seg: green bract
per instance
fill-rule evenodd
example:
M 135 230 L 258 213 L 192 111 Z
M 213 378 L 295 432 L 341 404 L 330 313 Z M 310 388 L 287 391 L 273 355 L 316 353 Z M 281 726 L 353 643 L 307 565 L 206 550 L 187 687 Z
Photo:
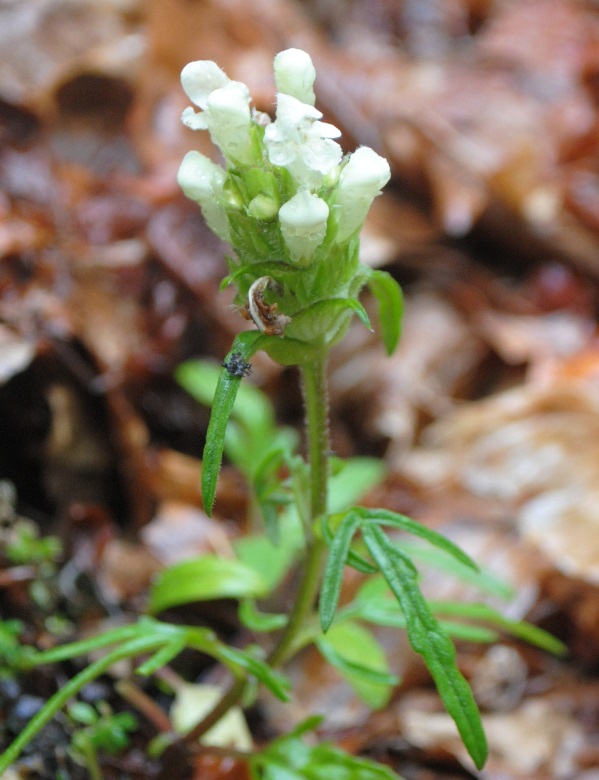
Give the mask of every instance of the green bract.
M 359 312 L 356 299 L 366 282 L 385 310 L 385 319 L 400 322 L 400 305 L 388 311 L 389 300 L 401 303 L 399 288 L 388 274 L 378 271 L 378 282 L 369 285 L 374 273 L 358 261 L 358 236 L 371 203 L 391 176 L 387 161 L 366 146 L 344 157 L 337 141 L 341 131 L 324 121 L 314 105 L 315 69 L 308 54 L 296 48 L 279 53 L 274 62 L 277 103 L 275 120 L 252 109 L 248 87 L 230 79 L 212 60 L 189 63 L 182 72 L 182 86 L 199 111 L 187 107 L 181 120 L 192 129 L 207 130 L 225 159 L 223 168 L 195 150 L 188 153 L 181 164 L 178 179 L 185 194 L 199 204 L 210 229 L 234 248 L 234 257 L 229 259 L 229 282 L 237 287 L 236 304 L 261 332 L 283 343 L 266 342 L 259 347 L 286 365 L 301 362 L 298 342 L 305 344 L 309 353 L 326 351 L 344 335 L 353 314 Z M 394 348 L 400 328 L 385 326 L 384 339 L 388 352 Z

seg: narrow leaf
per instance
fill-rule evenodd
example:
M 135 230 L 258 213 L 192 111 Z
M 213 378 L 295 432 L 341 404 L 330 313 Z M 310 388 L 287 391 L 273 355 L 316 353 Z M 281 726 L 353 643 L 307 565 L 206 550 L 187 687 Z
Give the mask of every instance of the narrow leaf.
M 358 508 L 361 518 L 367 523 L 393 527 L 424 539 L 431 544 L 446 552 L 474 571 L 479 571 L 477 564 L 460 548 L 441 534 L 406 516 L 388 510 L 382 509 Z
M 567 646 L 558 639 L 542 629 L 527 622 L 508 619 L 495 609 L 485 604 L 477 603 L 447 602 L 428 602 L 436 614 L 442 614 L 483 621 L 503 630 L 539 648 L 556 655 L 562 655 L 567 652 Z
M 320 621 L 323 632 L 327 631 L 333 621 L 339 598 L 342 583 L 345 564 L 352 539 L 360 524 L 360 517 L 354 512 L 350 511 L 341 522 L 332 541 L 327 559 L 319 601 L 319 607 Z
M 350 548 L 347 554 L 346 561 L 347 565 L 364 574 L 375 574 L 379 571 L 375 566 L 364 557 Z M 322 533 L 324 539 L 329 546 L 332 544 L 334 536 L 328 522 L 331 516 L 324 516 L 321 523 Z M 338 516 L 343 513 L 338 513 L 334 516 Z
M 338 615 L 338 620 L 349 619 L 360 619 L 378 625 L 400 628 L 406 628 L 406 621 L 397 601 L 393 597 L 385 580 L 380 576 L 368 578 L 358 590 L 355 600 L 343 608 Z M 476 626 L 451 621 L 439 620 L 441 626 L 449 636 L 472 642 L 488 643 L 496 640 L 498 636 L 497 632 L 486 627 Z M 440 605 L 440 614 L 459 615 L 457 602 L 432 602 L 427 600 L 430 610 L 437 616 L 436 607 Z M 442 607 L 447 604 L 456 605 L 456 611 L 444 611 Z
M 488 571 L 483 570 L 475 571 L 469 566 L 465 566 L 453 557 L 450 557 L 437 548 L 423 545 L 416 541 L 402 540 L 395 545 L 409 557 L 444 572 L 448 573 L 464 582 L 474 585 L 477 589 L 505 600 L 513 599 L 515 595 L 513 587 Z
M 225 433 L 242 377 L 231 375 L 227 369 L 223 368 L 218 379 L 214 396 L 202 462 L 202 499 L 204 503 L 204 509 L 208 515 L 212 515 L 212 509 L 225 442 Z M 232 355 L 238 353 L 244 361 L 252 356 L 258 347 L 261 335 L 258 331 L 246 331 L 236 336 L 231 349 L 224 362 L 231 360 Z
M 218 658 L 223 662 L 243 669 L 265 685 L 276 697 L 283 701 L 287 701 L 289 697 L 288 692 L 291 686 L 288 680 L 281 674 L 273 669 L 265 662 L 252 655 L 247 651 L 239 650 L 223 644 L 219 643 L 219 647 Z
M 363 537 L 369 551 L 399 603 L 406 618 L 408 637 L 413 649 L 423 657 L 448 712 L 455 722 L 464 743 L 477 768 L 481 769 L 487 759 L 487 744 L 479 712 L 470 687 L 456 665 L 454 646 L 437 622 L 418 587 L 413 565 L 406 556 L 396 549 L 380 528 L 374 525 L 363 526 Z
M 153 674 L 158 670 L 166 666 L 184 650 L 187 644 L 186 636 L 182 633 L 181 636 L 166 644 L 152 655 L 137 668 L 136 672 L 143 676 L 149 676 Z
M 403 313 L 403 294 L 401 288 L 394 278 L 387 272 L 379 270 L 373 270 L 369 275 L 367 283 L 370 290 L 378 304 L 378 318 L 380 325 L 382 340 L 388 355 L 392 354 L 396 348 L 401 334 L 401 324 Z

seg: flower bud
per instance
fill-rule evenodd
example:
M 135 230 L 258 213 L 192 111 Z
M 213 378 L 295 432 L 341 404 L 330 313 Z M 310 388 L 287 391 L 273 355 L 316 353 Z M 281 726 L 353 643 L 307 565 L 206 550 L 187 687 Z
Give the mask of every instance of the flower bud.
M 206 222 L 211 230 L 224 240 L 229 240 L 229 230 L 227 214 L 225 209 L 219 201 L 222 194 L 225 177 L 225 170 L 197 151 L 190 151 L 185 156 L 180 166 L 177 177 L 178 183 L 186 196 L 195 201 L 200 205 Z
M 276 216 L 279 208 L 279 200 L 263 194 L 257 194 L 250 202 L 247 208 L 247 215 L 254 219 L 262 221 L 270 221 Z
M 303 103 L 314 106 L 315 96 L 313 88 L 316 72 L 311 59 L 307 53 L 299 49 L 292 48 L 277 54 L 274 60 L 274 73 L 278 92 L 295 97 Z
M 372 202 L 390 178 L 390 169 L 387 160 L 368 147 L 360 147 L 351 156 L 348 162 L 342 170 L 339 179 L 336 196 L 336 207 L 338 228 L 336 238 L 337 243 L 342 243 L 361 228 Z
M 292 198 L 283 205 L 279 211 L 279 219 L 281 227 L 281 232 L 292 259 L 301 265 L 309 265 L 316 249 L 321 245 L 326 235 L 329 210 L 328 206 L 324 200 L 312 194 L 306 189 L 300 189 Z

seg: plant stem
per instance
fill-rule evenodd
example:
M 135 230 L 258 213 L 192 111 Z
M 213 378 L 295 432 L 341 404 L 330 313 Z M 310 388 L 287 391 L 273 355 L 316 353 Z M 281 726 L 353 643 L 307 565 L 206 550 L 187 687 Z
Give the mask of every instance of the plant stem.
M 324 541 L 312 534 L 312 524 L 326 512 L 329 469 L 328 459 L 330 446 L 329 439 L 328 417 L 329 413 L 326 368 L 326 354 L 319 359 L 302 367 L 302 384 L 304 397 L 308 460 L 310 471 L 310 517 L 306 527 L 307 551 L 301 580 L 298 586 L 297 596 L 286 628 L 266 660 L 273 667 L 280 665 L 293 654 L 295 642 L 302 630 L 315 602 L 320 584 L 325 546 Z M 190 747 L 230 709 L 237 704 L 242 697 L 246 686 L 245 680 L 239 679 L 233 683 L 213 710 L 183 738 Z
M 302 371 L 308 456 L 310 471 L 310 517 L 306 533 L 308 544 L 307 554 L 296 598 L 286 630 L 269 656 L 268 661 L 272 666 L 276 666 L 286 660 L 293 648 L 294 642 L 304 625 L 307 617 L 313 608 L 320 584 L 325 543 L 319 538 L 314 537 L 312 533 L 312 524 L 326 512 L 329 465 L 328 393 L 326 373 L 326 357 L 319 360 L 302 367 Z

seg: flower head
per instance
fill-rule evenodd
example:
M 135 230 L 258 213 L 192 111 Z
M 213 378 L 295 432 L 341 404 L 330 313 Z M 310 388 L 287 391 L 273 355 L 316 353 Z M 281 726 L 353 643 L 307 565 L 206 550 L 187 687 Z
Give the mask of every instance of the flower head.
M 298 49 L 289 49 L 275 56 L 274 68 L 277 91 L 277 111 L 273 122 L 268 115 L 250 109 L 250 94 L 245 84 L 232 80 L 212 61 L 191 62 L 182 72 L 182 84 L 193 105 L 183 111 L 183 123 L 194 129 L 206 129 L 225 157 L 223 168 L 197 152 L 189 152 L 181 164 L 178 179 L 185 194 L 199 203 L 209 228 L 232 244 L 229 282 L 237 288 L 235 303 L 268 339 L 265 348 L 273 358 L 285 364 L 306 359 L 305 344 L 320 350 L 337 342 L 347 330 L 359 291 L 370 277 L 368 269 L 360 267 L 357 237 L 372 201 L 390 177 L 388 162 L 365 146 L 343 161 L 338 128 L 325 122 L 314 104 L 315 71 L 309 54 Z M 298 351 L 286 352 L 293 341 Z M 270 337 L 279 337 L 288 343 L 283 345 Z M 245 364 L 239 368 L 238 376 L 245 372 Z
M 341 133 L 335 126 L 319 121 L 323 114 L 312 106 L 305 103 L 290 95 L 279 93 L 277 97 L 277 110 L 276 121 L 265 128 L 265 141 L 271 163 L 288 169 L 299 184 L 304 184 L 315 190 L 322 182 L 322 178 L 333 170 L 339 164 L 342 154 L 341 146 L 331 139 L 339 137 Z

